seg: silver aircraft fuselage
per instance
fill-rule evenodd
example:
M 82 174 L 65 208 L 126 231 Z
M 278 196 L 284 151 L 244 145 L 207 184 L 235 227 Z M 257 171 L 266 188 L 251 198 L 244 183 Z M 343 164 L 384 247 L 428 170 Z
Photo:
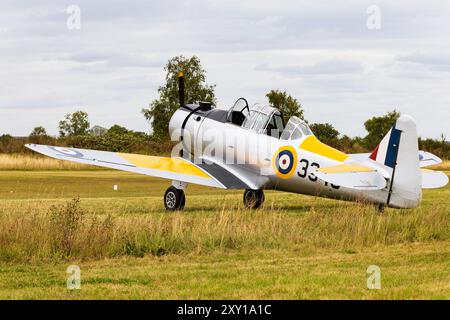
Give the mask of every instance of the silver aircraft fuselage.
M 320 142 L 314 135 L 305 135 L 297 139 L 285 140 L 238 126 L 231 123 L 217 121 L 201 115 L 196 115 L 188 119 L 183 132 L 184 136 L 184 143 L 194 161 L 203 160 L 223 163 L 230 168 L 237 177 L 243 180 L 249 180 L 245 173 L 250 172 L 253 178 L 262 180 L 258 186 L 262 184 L 265 190 L 276 190 L 337 199 L 368 202 L 380 204 L 385 204 L 388 196 L 388 189 L 376 190 L 355 190 L 328 183 L 317 178 L 311 171 L 319 168 L 332 166 L 344 163 L 350 156 Z M 173 138 L 180 134 L 179 128 L 190 112 L 180 108 L 172 117 L 169 128 L 170 133 Z M 292 162 L 286 170 L 280 170 L 281 165 L 279 154 L 284 151 L 293 157 L 285 159 Z

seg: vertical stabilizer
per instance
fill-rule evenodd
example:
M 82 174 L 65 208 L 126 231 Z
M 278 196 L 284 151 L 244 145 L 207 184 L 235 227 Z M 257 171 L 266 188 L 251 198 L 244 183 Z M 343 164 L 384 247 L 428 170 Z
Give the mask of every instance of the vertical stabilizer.
M 402 115 L 376 148 L 370 155 L 371 159 L 386 166 L 391 171 L 391 178 L 388 184 L 388 195 L 386 200 L 386 204 L 393 207 L 408 208 L 416 207 L 420 202 L 422 193 L 421 180 L 421 174 L 419 166 L 418 147 L 418 138 L 416 124 L 413 118 L 406 115 Z

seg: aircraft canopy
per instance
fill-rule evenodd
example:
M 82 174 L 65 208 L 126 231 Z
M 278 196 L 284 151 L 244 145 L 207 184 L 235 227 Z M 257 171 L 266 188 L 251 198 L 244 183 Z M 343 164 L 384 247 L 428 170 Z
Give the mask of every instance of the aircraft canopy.
M 305 136 L 309 136 L 313 134 L 306 122 L 295 116 L 292 116 L 289 120 L 286 126 L 282 132 L 281 135 L 280 139 L 285 140 L 296 140 L 300 139 Z

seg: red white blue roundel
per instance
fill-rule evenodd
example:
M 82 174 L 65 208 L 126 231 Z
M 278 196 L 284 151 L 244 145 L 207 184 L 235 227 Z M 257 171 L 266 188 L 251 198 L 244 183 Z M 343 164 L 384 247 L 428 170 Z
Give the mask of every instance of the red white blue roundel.
M 79 152 L 79 151 L 64 147 L 49 147 L 52 149 L 62 155 L 71 157 L 82 158 L 83 156 L 83 154 Z
M 292 170 L 293 162 L 294 161 L 292 153 L 288 150 L 282 150 L 278 155 L 277 167 L 279 172 L 283 174 L 287 174 Z
M 297 162 L 297 156 L 294 148 L 290 147 L 284 147 L 279 149 L 276 155 L 274 163 L 277 175 L 283 178 L 287 178 L 291 177 L 295 170 L 296 160 Z

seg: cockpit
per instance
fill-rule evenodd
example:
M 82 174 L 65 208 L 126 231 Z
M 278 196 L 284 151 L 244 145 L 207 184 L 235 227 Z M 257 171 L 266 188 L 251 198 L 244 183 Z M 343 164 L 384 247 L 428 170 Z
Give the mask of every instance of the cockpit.
M 273 107 L 256 104 L 249 108 L 247 101 L 243 98 L 240 98 L 228 112 L 227 118 L 227 122 L 234 124 L 246 129 L 271 136 L 278 139 L 287 140 L 295 140 L 300 139 L 304 136 L 312 135 L 313 134 L 307 124 L 296 116 L 292 116 L 286 125 L 284 123 L 282 113 L 277 109 Z

